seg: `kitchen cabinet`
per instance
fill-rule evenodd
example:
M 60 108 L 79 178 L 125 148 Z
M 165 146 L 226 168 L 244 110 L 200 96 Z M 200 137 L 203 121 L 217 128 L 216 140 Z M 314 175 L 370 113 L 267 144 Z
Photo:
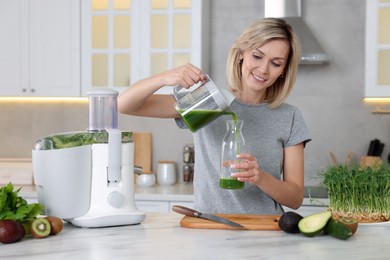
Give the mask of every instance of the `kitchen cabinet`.
M 165 213 L 172 212 L 172 205 L 181 205 L 186 207 L 193 208 L 194 204 L 193 185 L 190 185 L 182 183 L 178 183 L 170 186 L 162 186 L 158 185 L 148 188 L 141 188 L 135 185 L 135 203 L 138 209 L 144 212 L 156 212 Z M 316 198 L 312 200 L 308 198 L 304 198 L 302 205 L 298 210 L 294 210 L 287 207 L 283 207 L 285 211 L 294 211 L 304 216 L 326 210 L 329 204 L 329 198 Z M 20 193 L 22 197 L 31 202 L 37 202 L 37 196 L 34 185 L 23 185 Z M 22 165 L 18 165 L 18 168 L 12 167 L 13 172 L 18 169 L 24 169 Z
M 388 27 L 390 23 L 390 0 L 366 0 L 366 51 L 365 86 L 365 97 L 390 97 L 390 74 L 388 70 L 390 66 L 390 31 Z
M 111 0 L 89 0 L 82 2 L 82 40 L 82 95 L 94 87 L 107 87 L 122 92 L 134 82 L 157 73 L 189 62 L 207 71 L 206 52 L 208 16 L 208 0 L 132 0 Z
M 194 206 L 192 201 L 148 201 L 136 200 L 135 203 L 138 209 L 144 212 L 158 212 L 165 213 L 172 212 L 172 206 L 175 205 L 179 205 L 191 208 Z
M 302 206 L 296 210 L 287 207 L 283 207 L 285 211 L 285 212 L 292 211 L 297 213 L 304 217 L 312 214 L 317 213 L 324 211 L 326 211 L 327 207 L 326 206 L 312 205 L 309 204 L 304 202 Z
M 0 68 L 2 75 L 0 82 L 0 95 L 5 96 L 80 96 L 80 0 L 36 0 L 32 1 L 20 0 L 1 0 L 0 5 L 0 46 Z

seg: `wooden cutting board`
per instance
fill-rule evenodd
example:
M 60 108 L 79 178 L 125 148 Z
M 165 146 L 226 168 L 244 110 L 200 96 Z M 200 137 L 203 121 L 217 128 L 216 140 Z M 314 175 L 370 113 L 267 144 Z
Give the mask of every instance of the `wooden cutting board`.
M 142 166 L 143 170 L 143 173 L 151 173 L 152 171 L 152 133 L 136 132 L 134 134 L 134 165 L 138 166 Z
M 238 223 L 242 225 L 249 230 L 280 230 L 278 225 L 279 215 L 262 215 L 240 214 L 214 214 Z M 233 227 L 219 223 L 204 219 L 193 217 L 186 216 L 181 219 L 180 225 L 185 228 L 204 229 L 238 229 Z

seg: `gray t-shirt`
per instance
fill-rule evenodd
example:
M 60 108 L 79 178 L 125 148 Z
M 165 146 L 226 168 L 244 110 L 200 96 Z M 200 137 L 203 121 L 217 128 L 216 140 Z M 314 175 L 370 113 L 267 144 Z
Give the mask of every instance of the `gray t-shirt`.
M 201 212 L 227 214 L 282 214 L 283 210 L 279 204 L 255 185 L 246 182 L 244 189 L 238 190 L 223 189 L 219 187 L 220 157 L 221 158 L 223 138 L 227 130 L 226 121 L 233 118 L 229 115 L 223 115 L 197 131 L 194 135 L 195 158 L 194 175 L 194 207 Z M 270 109 L 267 104 L 251 105 L 241 103 L 236 100 L 230 105 L 230 110 L 236 114 L 239 120 L 244 120 L 242 131 L 246 145 L 246 151 L 255 156 L 262 169 L 277 178 L 282 178 L 283 170 L 283 148 L 301 143 L 305 144 L 311 140 L 309 131 L 299 110 L 295 107 L 285 103 L 276 109 Z M 183 127 L 183 121 L 177 120 L 178 126 Z

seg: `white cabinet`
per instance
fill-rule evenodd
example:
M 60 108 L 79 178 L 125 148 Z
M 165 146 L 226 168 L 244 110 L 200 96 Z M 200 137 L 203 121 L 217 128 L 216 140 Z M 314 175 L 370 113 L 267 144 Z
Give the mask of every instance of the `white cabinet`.
M 172 212 L 172 206 L 175 205 L 185 206 L 186 207 L 193 208 L 194 205 L 192 201 L 150 201 L 136 200 L 135 203 L 138 209 L 144 212 L 162 212 L 167 213 Z
M 295 210 L 285 207 L 284 208 L 285 212 L 292 211 L 297 213 L 304 217 L 312 214 L 321 212 L 326 210 L 326 207 L 320 206 L 312 206 L 302 205 L 299 209 Z
M 2 74 L 0 81 L 0 96 L 80 96 L 80 0 L 30 0 L 1 0 L 0 5 L 0 58 L 0 70 Z
M 390 75 L 389 71 L 390 63 L 390 32 L 389 28 L 390 20 L 390 0 L 366 0 L 366 50 L 365 97 L 390 97 Z
M 82 95 L 94 87 L 107 87 L 122 92 L 134 82 L 157 73 L 189 62 L 207 71 L 206 52 L 208 17 L 208 0 L 135 0 L 131 1 L 103 0 L 87 0 L 81 1 L 82 15 Z
M 135 203 L 138 210 L 145 212 L 169 212 L 169 202 L 167 201 L 140 201 L 136 200 Z
M 305 217 L 306 216 L 316 213 L 322 212 L 327 210 L 329 203 L 329 199 L 327 198 L 317 198 L 312 201 L 308 198 L 304 198 L 303 202 L 301 207 L 296 210 L 283 206 L 283 208 L 285 212 L 292 211 L 297 213 Z

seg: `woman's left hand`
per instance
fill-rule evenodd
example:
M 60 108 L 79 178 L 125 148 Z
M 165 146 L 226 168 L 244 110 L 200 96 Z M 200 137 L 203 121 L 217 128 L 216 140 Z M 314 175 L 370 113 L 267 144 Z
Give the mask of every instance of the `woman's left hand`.
M 257 183 L 261 178 L 261 176 L 264 172 L 261 170 L 259 165 L 257 161 L 257 158 L 248 153 L 243 153 L 236 156 L 238 160 L 231 164 L 231 168 L 237 169 L 238 171 L 234 173 L 232 173 L 232 176 L 236 177 L 238 181 L 253 183 Z

